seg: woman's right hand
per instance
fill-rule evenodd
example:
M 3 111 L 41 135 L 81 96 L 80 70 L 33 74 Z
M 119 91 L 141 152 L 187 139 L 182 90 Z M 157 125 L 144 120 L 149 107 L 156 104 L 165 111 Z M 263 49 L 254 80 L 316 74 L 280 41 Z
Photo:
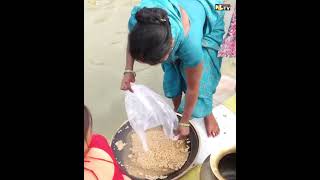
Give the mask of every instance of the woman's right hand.
M 131 83 L 130 85 L 131 81 L 133 84 L 135 81 L 135 77 L 133 73 L 125 73 L 122 80 L 120 89 L 123 90 L 128 90 L 133 93 L 133 91 L 131 87 Z

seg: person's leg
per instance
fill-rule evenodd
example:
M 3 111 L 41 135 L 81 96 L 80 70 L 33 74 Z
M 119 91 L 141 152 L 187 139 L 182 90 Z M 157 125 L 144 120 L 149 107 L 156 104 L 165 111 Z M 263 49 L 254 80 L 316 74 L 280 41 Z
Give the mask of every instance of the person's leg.
M 204 117 L 205 124 L 208 136 L 210 137 L 210 136 L 214 137 L 219 134 L 220 130 L 217 122 L 212 112 L 208 115 L 209 116 Z
M 181 102 L 182 95 L 179 95 L 173 98 L 172 99 L 174 107 L 174 111 L 177 112 Z
M 214 51 L 204 51 L 204 62 L 203 60 L 204 65 L 203 74 L 202 78 L 200 82 L 199 92 L 199 96 L 197 104 L 193 115 L 196 117 L 203 117 L 204 119 L 206 130 L 209 137 L 211 136 L 214 137 L 218 135 L 220 131 L 219 126 L 213 114 L 212 115 L 213 103 L 213 94 L 215 94 L 217 86 L 218 86 L 221 76 L 220 67 L 221 69 L 221 58 L 216 58 L 216 52 Z
M 181 102 L 182 93 L 183 89 L 183 81 L 180 79 L 182 79 L 181 74 L 179 71 L 179 64 L 178 59 L 176 64 L 174 64 L 166 62 L 162 63 L 162 68 L 164 73 L 163 82 L 163 87 L 164 93 L 166 97 L 172 99 L 174 107 L 174 110 L 176 113 Z

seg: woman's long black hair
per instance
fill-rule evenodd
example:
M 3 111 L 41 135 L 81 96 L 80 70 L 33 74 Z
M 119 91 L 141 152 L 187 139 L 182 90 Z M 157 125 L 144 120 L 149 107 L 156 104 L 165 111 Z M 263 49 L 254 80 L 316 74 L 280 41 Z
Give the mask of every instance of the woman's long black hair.
M 159 64 L 163 58 L 171 49 L 172 36 L 171 31 L 169 19 L 166 11 L 160 8 L 143 8 L 137 12 L 135 16 L 137 23 L 129 34 L 128 42 L 129 44 L 129 51 L 132 58 L 141 62 L 153 65 Z

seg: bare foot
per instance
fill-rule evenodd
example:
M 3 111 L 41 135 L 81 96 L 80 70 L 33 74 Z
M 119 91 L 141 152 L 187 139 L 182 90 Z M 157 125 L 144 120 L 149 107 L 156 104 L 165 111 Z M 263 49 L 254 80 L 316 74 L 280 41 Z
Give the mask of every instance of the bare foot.
M 217 122 L 215 118 L 212 113 L 211 114 L 205 117 L 204 119 L 208 137 L 212 136 L 213 137 L 217 136 L 219 134 L 220 130 Z

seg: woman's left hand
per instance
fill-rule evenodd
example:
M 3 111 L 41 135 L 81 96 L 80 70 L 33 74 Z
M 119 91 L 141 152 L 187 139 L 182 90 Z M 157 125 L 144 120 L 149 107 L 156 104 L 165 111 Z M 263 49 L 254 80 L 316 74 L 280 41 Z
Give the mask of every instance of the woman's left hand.
M 178 130 L 178 135 L 179 139 L 184 139 L 188 136 L 190 132 L 190 128 L 188 127 L 183 126 L 179 125 Z

